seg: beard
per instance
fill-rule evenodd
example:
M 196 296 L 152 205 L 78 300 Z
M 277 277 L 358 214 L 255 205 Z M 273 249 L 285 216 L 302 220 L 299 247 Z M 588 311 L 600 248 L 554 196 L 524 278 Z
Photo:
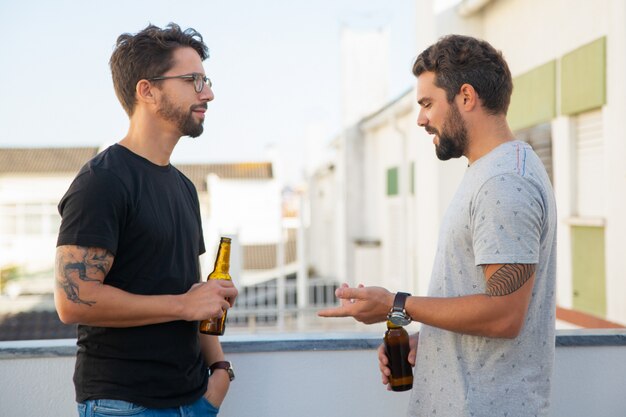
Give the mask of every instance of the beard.
M 198 108 L 206 108 L 206 104 L 194 105 L 187 110 L 177 107 L 165 96 L 163 96 L 161 108 L 156 112 L 166 120 L 175 123 L 181 134 L 181 136 L 189 136 L 193 138 L 198 137 L 203 131 L 203 120 L 196 122 L 193 117 L 193 111 Z
M 445 121 L 440 132 L 433 128 L 427 129 L 428 133 L 436 133 L 439 139 L 439 143 L 436 147 L 436 156 L 443 161 L 463 156 L 468 142 L 467 135 L 467 129 L 464 121 L 461 116 L 456 103 L 452 103 Z

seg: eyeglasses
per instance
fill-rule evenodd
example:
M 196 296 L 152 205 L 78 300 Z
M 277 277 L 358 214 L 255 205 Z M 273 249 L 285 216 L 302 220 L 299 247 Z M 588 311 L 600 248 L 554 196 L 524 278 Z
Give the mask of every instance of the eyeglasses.
M 203 89 L 206 84 L 209 88 L 213 87 L 210 78 L 199 73 L 193 73 L 191 74 L 172 76 L 161 76 L 148 79 L 148 81 L 156 81 L 170 79 L 177 79 L 175 78 L 184 79 L 193 79 L 194 87 L 196 93 L 200 93 Z

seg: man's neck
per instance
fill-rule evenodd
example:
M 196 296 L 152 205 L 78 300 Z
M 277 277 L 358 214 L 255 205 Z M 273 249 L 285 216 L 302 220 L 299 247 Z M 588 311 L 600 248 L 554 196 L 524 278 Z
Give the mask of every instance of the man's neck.
M 493 150 L 501 144 L 514 140 L 514 136 L 507 123 L 505 116 L 501 115 L 495 116 L 487 116 L 478 123 L 475 123 L 468 133 L 468 146 L 465 155 L 468 159 L 468 164 L 470 165 Z
M 118 143 L 130 150 L 134 153 L 143 157 L 156 165 L 165 166 L 169 164 L 170 157 L 180 137 L 177 132 L 173 132 L 162 120 L 147 120 L 144 116 L 143 118 L 138 115 L 134 115 L 131 119 L 129 129 L 127 135 Z

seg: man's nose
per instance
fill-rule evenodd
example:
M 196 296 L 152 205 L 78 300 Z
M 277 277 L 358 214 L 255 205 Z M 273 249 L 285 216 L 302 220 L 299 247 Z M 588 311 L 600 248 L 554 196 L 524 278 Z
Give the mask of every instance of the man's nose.
M 200 100 L 209 102 L 213 100 L 214 98 L 214 94 L 212 89 L 209 85 L 205 85 L 200 94 Z
M 418 126 L 423 127 L 427 126 L 428 122 L 428 120 L 425 116 L 423 110 L 420 110 L 418 114 L 417 123 Z

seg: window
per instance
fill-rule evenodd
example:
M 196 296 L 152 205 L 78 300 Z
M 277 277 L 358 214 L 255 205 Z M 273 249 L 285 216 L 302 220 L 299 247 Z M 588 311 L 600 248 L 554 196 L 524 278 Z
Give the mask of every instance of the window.
M 398 168 L 394 167 L 387 170 L 387 196 L 393 196 L 398 195 L 398 189 L 399 191 L 398 182 Z

